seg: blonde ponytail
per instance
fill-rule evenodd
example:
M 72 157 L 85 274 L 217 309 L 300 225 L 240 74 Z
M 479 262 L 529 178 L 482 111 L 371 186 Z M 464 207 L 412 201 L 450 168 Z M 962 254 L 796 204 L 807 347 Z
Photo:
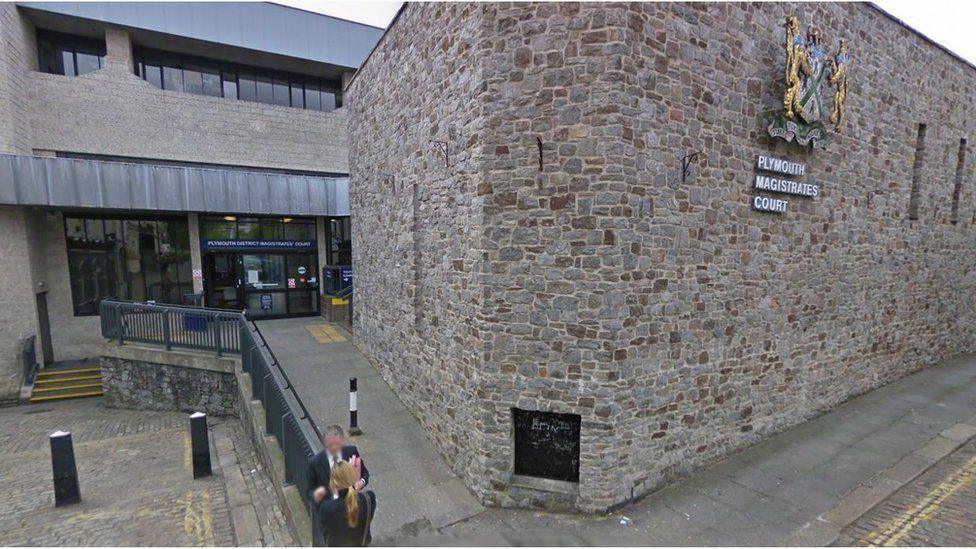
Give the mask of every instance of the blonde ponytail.
M 355 470 L 348 462 L 340 461 L 331 467 L 330 482 L 330 488 L 333 493 L 338 494 L 342 489 L 349 489 L 344 499 L 346 511 L 347 524 L 353 529 L 358 525 L 359 515 L 359 495 L 353 487 L 357 480 Z
M 347 523 L 351 528 L 355 528 L 358 524 L 359 516 L 359 494 L 355 490 L 350 488 L 347 493 L 345 499 L 345 503 Z

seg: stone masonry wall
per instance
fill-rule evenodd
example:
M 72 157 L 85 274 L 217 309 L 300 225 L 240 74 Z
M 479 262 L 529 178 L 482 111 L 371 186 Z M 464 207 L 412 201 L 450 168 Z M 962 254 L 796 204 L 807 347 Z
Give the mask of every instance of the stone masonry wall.
M 236 377 L 232 369 L 227 371 L 158 363 L 124 357 L 100 356 L 100 363 L 106 404 L 111 407 L 145 410 L 161 410 L 206 413 L 210 415 L 227 416 L 236 415 L 236 407 L 239 396 Z
M 478 261 L 483 213 L 476 189 L 479 183 L 480 128 L 484 123 L 480 105 L 469 100 L 481 84 L 475 61 L 485 54 L 479 42 L 482 6 L 472 3 L 411 6 L 400 15 L 404 25 L 394 27 L 374 55 L 383 57 L 384 63 L 369 63 L 351 83 L 345 96 L 358 121 L 351 124 L 351 158 L 358 182 L 350 188 L 351 208 L 359 213 L 352 217 L 353 271 L 369 273 L 361 282 L 357 273 L 355 315 L 364 353 L 376 362 L 384 378 L 399 390 L 400 396 L 428 428 L 432 441 L 454 469 L 480 491 L 479 476 L 487 452 L 479 438 L 485 430 L 480 399 L 480 343 L 476 336 L 478 290 L 472 274 Z M 422 26 L 432 17 L 451 31 L 433 36 L 401 31 Z M 436 141 L 446 142 L 446 156 Z
M 810 417 L 855 395 L 957 354 L 976 351 L 976 190 L 971 145 L 963 165 L 959 223 L 949 221 L 960 139 L 973 140 L 976 121 L 965 111 L 976 90 L 976 71 L 867 4 L 518 4 L 484 4 L 467 10 L 409 3 L 348 89 L 353 118 L 351 169 L 357 280 L 357 337 L 428 428 L 432 438 L 485 502 L 502 505 L 531 505 L 511 485 L 511 407 L 577 413 L 583 417 L 578 510 L 600 510 L 648 492 L 666 481 Z M 843 37 L 853 58 L 846 123 L 826 151 L 811 152 L 767 137 L 765 127 L 781 107 L 784 21 L 791 14 L 821 30 L 831 53 Z M 789 212 L 776 216 L 749 208 L 758 153 L 800 161 L 823 191 L 814 200 L 791 197 Z M 466 107 L 453 116 L 459 165 L 437 179 L 428 120 L 458 101 Z M 453 197 L 409 223 L 404 197 L 365 200 L 384 191 L 382 173 L 395 174 L 399 185 L 422 183 L 423 195 Z M 928 126 L 918 177 L 920 205 L 917 221 L 908 216 L 919 123 Z M 435 296 L 433 309 L 464 314 L 436 315 L 437 323 L 412 323 L 411 296 Z M 468 414 L 449 422 L 425 416 L 452 401 L 467 401 Z M 444 265 L 461 249 L 467 253 L 454 269 L 412 269 L 430 254 Z M 680 178 L 681 157 L 704 151 L 686 181 Z M 453 51 L 454 77 L 440 79 L 444 51 Z M 448 231 L 441 220 L 452 214 L 464 231 Z M 480 55 L 458 55 L 461 40 Z M 420 262 L 409 250 L 420 234 Z M 476 431 L 457 438 L 457 428 Z

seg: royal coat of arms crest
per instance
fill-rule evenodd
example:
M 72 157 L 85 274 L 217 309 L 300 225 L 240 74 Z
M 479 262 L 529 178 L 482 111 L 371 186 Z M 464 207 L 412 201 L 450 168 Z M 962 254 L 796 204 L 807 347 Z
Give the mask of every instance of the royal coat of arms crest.
M 849 67 L 848 55 L 844 40 L 840 41 L 837 53 L 833 56 L 828 55 L 823 44 L 823 38 L 817 28 L 810 28 L 805 36 L 801 35 L 797 18 L 791 15 L 786 22 L 785 49 L 786 53 L 785 88 L 783 98 L 783 111 L 768 125 L 768 133 L 772 136 L 814 148 L 826 149 L 827 139 L 826 125 L 827 121 L 839 132 L 843 124 Z M 833 103 L 829 110 L 825 106 L 823 88 L 835 88 Z

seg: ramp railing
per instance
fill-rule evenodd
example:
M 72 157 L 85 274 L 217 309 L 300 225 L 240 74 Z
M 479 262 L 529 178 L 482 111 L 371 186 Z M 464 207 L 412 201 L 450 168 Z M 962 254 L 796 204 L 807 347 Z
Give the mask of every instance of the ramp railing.
M 99 303 L 102 336 L 119 343 L 132 342 L 164 346 L 168 349 L 181 348 L 214 352 L 219 356 L 224 353 L 241 354 L 242 370 L 250 376 L 252 396 L 263 404 L 266 434 L 274 436 L 285 457 L 284 485 L 294 484 L 306 501 L 306 508 L 311 513 L 311 502 L 306 473 L 309 461 L 322 450 L 321 433 L 290 380 L 256 325 L 238 311 L 176 305 L 145 303 L 108 299 Z

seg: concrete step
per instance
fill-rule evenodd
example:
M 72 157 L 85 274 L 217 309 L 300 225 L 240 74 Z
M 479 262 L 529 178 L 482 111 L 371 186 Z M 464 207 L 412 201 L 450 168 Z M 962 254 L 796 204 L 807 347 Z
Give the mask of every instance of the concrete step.
M 38 396 L 32 396 L 29 401 L 33 403 L 60 400 L 93 397 L 99 397 L 104 395 L 103 391 L 99 389 L 94 391 L 87 391 L 71 392 Z
M 93 375 L 81 375 L 65 377 L 58 377 L 39 379 L 35 379 L 35 386 L 37 385 L 58 384 L 66 382 L 101 380 L 101 375 L 100 373 Z
M 102 390 L 102 385 L 99 381 L 98 383 L 92 383 L 72 384 L 45 386 L 40 388 L 34 388 L 31 394 L 46 393 L 54 393 L 60 391 L 72 390 L 89 389 L 97 388 L 98 390 Z
M 42 370 L 36 374 L 36 378 L 49 378 L 62 377 L 67 375 L 100 373 L 100 367 L 94 367 L 92 368 L 85 368 L 46 370 Z

